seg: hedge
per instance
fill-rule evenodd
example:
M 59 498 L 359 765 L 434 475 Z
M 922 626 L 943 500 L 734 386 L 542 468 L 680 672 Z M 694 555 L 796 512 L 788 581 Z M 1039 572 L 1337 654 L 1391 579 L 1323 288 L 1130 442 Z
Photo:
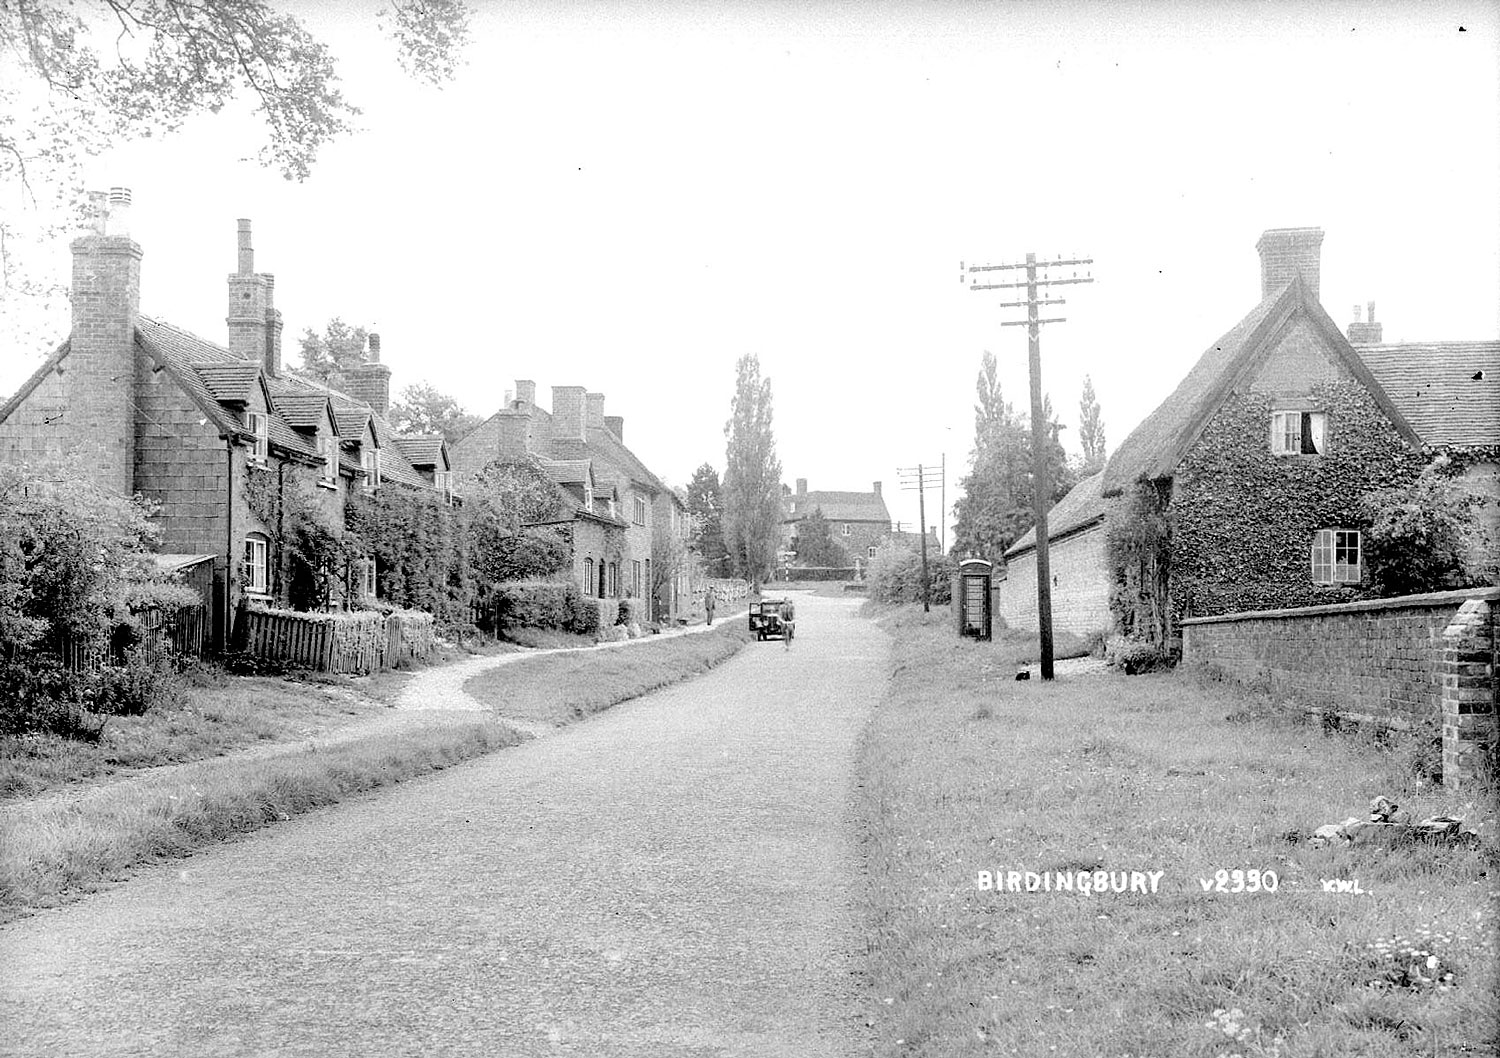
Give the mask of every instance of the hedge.
M 857 579 L 858 571 L 854 566 L 847 567 L 787 567 L 779 571 L 778 579 L 784 581 L 851 581 Z

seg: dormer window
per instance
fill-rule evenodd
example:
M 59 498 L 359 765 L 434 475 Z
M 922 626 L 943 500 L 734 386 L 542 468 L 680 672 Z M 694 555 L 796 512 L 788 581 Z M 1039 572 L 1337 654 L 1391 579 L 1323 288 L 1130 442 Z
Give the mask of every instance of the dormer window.
M 1326 412 L 1292 409 L 1273 411 L 1271 418 L 1270 442 L 1272 454 L 1280 455 L 1321 455 L 1326 453 Z
M 362 466 L 365 472 L 365 488 L 371 491 L 375 490 L 381 483 L 382 455 L 381 449 L 371 446 L 365 446 L 362 450 L 361 458 Z
M 268 464 L 268 416 L 264 413 L 252 411 L 246 413 L 247 426 L 254 435 L 250 457 L 251 466 L 266 468 Z
M 338 470 L 338 446 L 336 438 L 329 432 L 320 432 L 318 436 L 318 450 L 323 463 L 320 479 L 320 484 L 326 487 L 336 487 Z

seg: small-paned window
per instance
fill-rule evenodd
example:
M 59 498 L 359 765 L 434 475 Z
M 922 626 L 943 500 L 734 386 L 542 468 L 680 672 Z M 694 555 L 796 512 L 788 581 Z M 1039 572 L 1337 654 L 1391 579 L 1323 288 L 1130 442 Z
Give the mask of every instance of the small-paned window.
M 846 537 L 851 535 L 851 525 L 848 523 L 842 523 L 840 529 L 841 535 Z
M 872 559 L 876 556 L 877 550 L 877 546 L 869 546 L 867 549 L 867 557 Z
M 584 573 L 583 577 L 584 591 L 585 595 L 594 595 L 596 588 L 594 580 L 594 561 L 591 557 L 584 560 Z
M 1271 449 L 1274 455 L 1320 455 L 1326 453 L 1326 413 L 1318 411 L 1285 410 L 1273 412 L 1271 419 Z
M 269 593 L 268 578 L 268 541 L 263 537 L 256 534 L 244 538 L 243 560 L 241 574 L 245 591 L 250 594 L 265 595 Z
M 632 594 L 636 597 L 641 596 L 642 570 L 642 563 L 638 560 L 632 560 Z
M 247 426 L 255 436 L 251 451 L 251 465 L 264 468 L 268 463 L 268 417 L 265 413 L 250 411 L 247 415 Z
M 637 496 L 634 499 L 634 523 L 638 525 L 645 525 L 647 521 L 647 506 L 644 498 Z
M 1362 572 L 1361 535 L 1358 530 L 1334 529 L 1322 529 L 1315 533 L 1311 550 L 1311 576 L 1314 583 L 1323 584 L 1359 584 Z

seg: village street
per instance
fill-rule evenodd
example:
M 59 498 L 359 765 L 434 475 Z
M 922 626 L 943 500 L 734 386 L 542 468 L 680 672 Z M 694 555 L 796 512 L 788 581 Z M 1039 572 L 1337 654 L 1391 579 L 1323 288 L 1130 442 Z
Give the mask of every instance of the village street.
M 19 1055 L 636 1055 L 820 1056 L 864 1053 L 861 979 L 864 933 L 852 910 L 862 878 L 850 815 L 856 741 L 888 675 L 885 633 L 854 616 L 854 601 L 803 597 L 798 601 L 800 632 L 790 653 L 778 642 L 754 644 L 708 675 L 624 705 L 561 732 L 380 794 L 304 817 L 181 862 L 152 869 L 113 890 L 0 929 L 0 1053 Z

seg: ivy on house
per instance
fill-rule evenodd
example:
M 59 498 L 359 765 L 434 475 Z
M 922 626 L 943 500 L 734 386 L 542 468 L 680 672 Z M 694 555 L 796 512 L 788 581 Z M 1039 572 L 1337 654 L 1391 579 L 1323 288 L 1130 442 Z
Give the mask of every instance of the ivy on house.
M 322 610 L 330 608 L 337 599 L 349 596 L 355 560 L 363 554 L 363 545 L 358 536 L 333 524 L 298 473 L 280 468 L 274 473 L 250 473 L 244 482 L 243 495 L 248 507 L 263 526 L 272 550 L 270 594 L 299 610 Z
M 461 627 L 470 624 L 470 603 L 474 595 L 475 578 L 471 563 L 469 534 L 462 508 L 449 506 L 440 493 L 404 487 L 393 483 L 374 492 L 351 496 L 345 509 L 346 526 L 358 536 L 366 557 L 376 560 L 379 597 L 395 605 L 432 613 L 441 627 Z
M 1169 641 L 1174 625 L 1172 602 L 1172 484 L 1168 479 L 1130 485 L 1109 512 L 1106 522 L 1106 555 L 1112 574 L 1110 605 L 1118 627 L 1125 636 L 1160 648 Z

